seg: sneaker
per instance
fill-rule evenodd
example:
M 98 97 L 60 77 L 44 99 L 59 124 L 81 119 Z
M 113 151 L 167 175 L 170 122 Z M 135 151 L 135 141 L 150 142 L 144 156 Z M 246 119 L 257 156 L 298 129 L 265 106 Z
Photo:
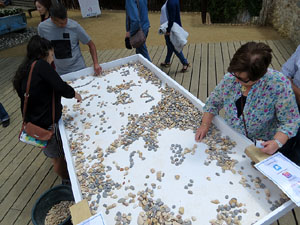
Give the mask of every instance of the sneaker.
M 162 67 L 163 67 L 167 68 L 171 66 L 171 64 L 169 63 L 163 62 L 159 65 Z
M 4 128 L 8 126 L 9 126 L 10 122 L 10 119 L 9 119 L 2 121 L 2 125 Z
M 190 66 L 190 63 L 183 65 L 183 67 L 181 71 L 183 73 L 187 71 L 189 66 Z

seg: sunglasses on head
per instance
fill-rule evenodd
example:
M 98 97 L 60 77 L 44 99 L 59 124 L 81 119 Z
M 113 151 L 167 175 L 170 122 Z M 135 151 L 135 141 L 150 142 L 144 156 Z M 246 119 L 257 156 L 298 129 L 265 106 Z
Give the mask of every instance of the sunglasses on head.
M 246 80 L 244 80 L 238 76 L 234 73 L 231 73 L 231 75 L 232 75 L 240 81 L 244 83 L 247 83 L 251 81 L 250 79 Z

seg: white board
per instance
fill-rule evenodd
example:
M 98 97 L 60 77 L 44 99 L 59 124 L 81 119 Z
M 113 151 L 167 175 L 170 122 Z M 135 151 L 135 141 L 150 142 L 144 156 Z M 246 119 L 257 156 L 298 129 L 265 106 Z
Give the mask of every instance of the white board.
M 208 158 L 205 150 L 207 146 L 201 143 L 195 144 L 193 130 L 166 129 L 159 131 L 157 152 L 146 150 L 144 139 L 138 139 L 128 146 L 127 151 L 118 146 L 115 153 L 105 156 L 105 165 L 112 168 L 105 173 L 115 182 L 122 183 L 122 187 L 113 191 L 117 198 L 101 197 L 97 212 L 101 211 L 107 224 L 116 224 L 115 218 L 118 212 L 124 213 L 132 219 L 130 224 L 136 224 L 139 213 L 144 210 L 138 206 L 138 201 L 127 206 L 117 202 L 122 198 L 128 197 L 129 192 L 136 194 L 147 187 L 151 188 L 155 184 L 154 200 L 161 199 L 176 216 L 180 206 L 185 208 L 182 219 L 189 219 L 193 217 L 197 219 L 193 224 L 207 224 L 217 217 L 217 210 L 220 205 L 227 205 L 230 198 L 237 198 L 242 205 L 235 209 L 245 211 L 237 214 L 241 217 L 241 224 L 269 224 L 295 206 L 290 200 L 276 209 L 272 205 L 281 198 L 281 190 L 258 171 L 252 167 L 251 162 L 244 154 L 244 148 L 253 143 L 227 126 L 223 119 L 217 116 L 213 121 L 215 125 L 221 132 L 222 136 L 228 136 L 237 143 L 230 156 L 239 162 L 235 165 L 235 173 L 228 171 L 223 172 L 213 159 L 209 165 L 205 164 Z M 63 105 L 68 106 L 68 114 L 73 117 L 72 124 L 88 138 L 84 140 L 84 155 L 88 158 L 99 145 L 105 150 L 120 134 L 122 126 L 128 123 L 127 116 L 122 117 L 118 116 L 122 111 L 125 115 L 134 114 L 142 115 L 151 111 L 152 107 L 157 105 L 162 97 L 159 87 L 155 86 L 136 75 L 135 71 L 125 66 L 123 70 L 119 68 L 103 77 L 97 78 L 88 75 L 93 74 L 93 69 L 89 68 L 62 76 L 63 80 L 75 80 L 73 84 L 77 91 L 89 91 L 82 94 L 83 98 L 93 95 L 89 100 L 83 100 L 81 114 L 73 105 L 77 103 L 73 100 L 63 99 Z M 179 92 L 201 111 L 203 106 L 202 102 L 191 94 L 167 75 L 140 55 L 132 56 L 101 65 L 104 70 L 114 68 L 132 62 L 138 61 L 153 72 L 162 82 L 162 89 L 167 85 Z M 73 191 L 76 203 L 82 199 L 82 193 L 76 172 L 75 163 L 76 155 L 70 149 L 70 139 L 75 139 L 70 129 L 64 127 L 64 123 L 60 120 L 60 128 Z M 132 97 L 133 102 L 125 105 L 115 105 L 117 94 L 107 92 L 108 85 L 114 87 L 131 81 L 137 85 L 125 91 Z M 196 144 L 197 146 L 195 154 L 186 154 L 184 160 L 179 166 L 175 166 L 170 159 L 173 153 L 170 149 L 171 144 L 179 144 L 184 148 L 191 148 Z M 120 167 L 124 168 L 129 165 L 131 153 L 138 150 L 143 153 L 144 160 L 134 154 L 134 166 L 128 170 L 128 174 L 124 171 L 115 168 L 117 163 Z M 161 171 L 166 175 L 158 182 L 156 176 L 149 171 L 152 167 L 157 171 Z M 141 94 L 146 90 L 154 99 L 147 104 Z M 81 121 L 90 121 L 93 127 L 85 130 Z M 109 215 L 105 214 L 106 208 L 103 204 L 117 206 L 109 210 Z M 104 111 L 106 124 L 97 119 Z M 256 187 L 255 179 L 259 179 L 265 188 Z M 122 76 L 122 71 L 129 70 L 129 76 Z M 269 189 L 270 197 L 266 199 L 265 189 Z M 133 191 L 125 188 L 132 185 L 136 188 Z M 176 180 L 174 175 L 180 175 L 180 179 Z M 212 203 L 213 200 L 219 200 L 217 204 Z M 91 201 L 95 200 L 97 196 L 92 196 Z M 200 120 L 194 123 L 199 124 Z M 104 128 L 107 132 L 102 132 Z
M 99 5 L 99 1 L 97 0 L 79 0 L 79 2 L 81 13 L 83 18 L 90 17 L 92 17 L 97 16 L 101 14 L 100 6 Z

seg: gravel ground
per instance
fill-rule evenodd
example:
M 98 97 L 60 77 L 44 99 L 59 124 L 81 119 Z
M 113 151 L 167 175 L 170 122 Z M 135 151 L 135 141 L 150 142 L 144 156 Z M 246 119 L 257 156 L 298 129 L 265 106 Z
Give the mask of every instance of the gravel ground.
M 12 32 L 7 34 L 1 35 L 0 38 L 0 50 L 4 50 L 5 49 L 10 48 L 23 43 L 29 40 L 33 35 L 37 34 L 37 29 L 34 27 L 30 27 L 20 31 Z

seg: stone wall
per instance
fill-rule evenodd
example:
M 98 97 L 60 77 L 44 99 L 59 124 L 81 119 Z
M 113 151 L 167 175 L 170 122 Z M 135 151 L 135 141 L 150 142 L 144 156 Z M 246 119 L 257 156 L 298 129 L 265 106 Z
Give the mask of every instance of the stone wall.
M 299 45 L 300 43 L 300 0 L 273 0 L 273 5 L 271 13 L 268 21 L 275 29 L 279 31 L 279 33 L 283 36 L 291 39 L 295 44 L 295 45 Z

